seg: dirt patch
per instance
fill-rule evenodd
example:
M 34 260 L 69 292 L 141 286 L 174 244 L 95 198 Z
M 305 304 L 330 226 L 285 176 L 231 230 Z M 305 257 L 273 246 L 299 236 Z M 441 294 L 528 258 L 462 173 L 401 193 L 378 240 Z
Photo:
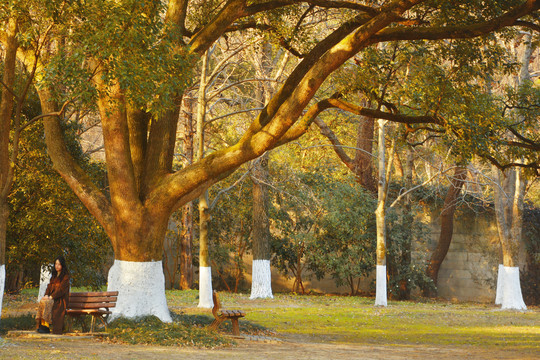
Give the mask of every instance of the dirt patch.
M 56 360 L 65 359 L 139 359 L 148 358 L 160 360 L 183 359 L 225 359 L 243 360 L 252 359 L 273 359 L 288 360 L 311 359 L 382 359 L 386 360 L 409 359 L 431 359 L 443 360 L 466 359 L 484 360 L 498 359 L 505 360 L 516 359 L 525 360 L 539 359 L 540 351 L 535 353 L 527 353 L 511 351 L 502 351 L 484 350 L 477 348 L 455 347 L 401 346 L 375 346 L 348 344 L 332 344 L 284 341 L 267 343 L 260 341 L 238 340 L 238 345 L 234 347 L 215 349 L 206 349 L 112 344 L 95 339 L 28 338 L 20 337 L 0 339 L 0 359 L 52 359 Z

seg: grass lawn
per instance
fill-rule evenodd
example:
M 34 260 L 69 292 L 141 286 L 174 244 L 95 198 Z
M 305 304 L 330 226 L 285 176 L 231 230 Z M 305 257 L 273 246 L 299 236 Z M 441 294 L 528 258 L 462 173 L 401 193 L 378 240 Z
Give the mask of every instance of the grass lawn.
M 286 294 L 276 294 L 274 299 L 249 300 L 248 295 L 221 293 L 220 298 L 223 308 L 241 308 L 247 312 L 246 320 L 271 329 L 277 333 L 308 341 L 388 345 L 394 344 L 407 345 L 471 345 L 485 347 L 500 347 L 524 350 L 540 351 L 540 312 L 538 308 L 532 308 L 525 312 L 509 311 L 502 311 L 496 306 L 470 303 L 428 302 L 389 302 L 389 306 L 385 308 L 373 306 L 374 300 L 369 298 L 341 296 L 306 296 Z M 167 296 L 170 308 L 191 312 L 197 312 L 197 291 L 168 291 Z
M 369 298 L 341 296 L 306 296 L 286 294 L 276 294 L 274 299 L 249 300 L 249 295 L 220 293 L 222 308 L 242 309 L 247 312 L 246 318 L 240 320 L 241 332 L 269 334 L 261 328 L 271 329 L 277 336 L 300 342 L 342 343 L 357 344 L 415 346 L 419 344 L 426 346 L 471 346 L 494 350 L 513 349 L 522 352 L 540 354 L 540 309 L 531 307 L 527 312 L 503 311 L 491 305 L 468 303 L 454 303 L 438 301 L 428 302 L 390 302 L 387 308 L 373 306 L 374 300 Z M 178 319 L 202 327 L 212 321 L 211 310 L 198 309 L 198 290 L 186 291 L 166 291 L 169 307 Z M 5 317 L 16 317 L 26 312 L 34 312 L 37 290 L 25 290 L 19 296 L 8 295 L 4 297 L 1 326 L 7 323 Z

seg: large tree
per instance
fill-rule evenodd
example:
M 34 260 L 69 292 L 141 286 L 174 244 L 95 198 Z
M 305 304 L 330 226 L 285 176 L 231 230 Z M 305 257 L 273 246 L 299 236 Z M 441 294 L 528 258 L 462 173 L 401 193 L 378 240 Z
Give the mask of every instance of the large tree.
M 170 213 L 201 195 L 208 187 L 234 172 L 240 165 L 261 155 L 270 149 L 295 139 L 307 124 L 302 114 L 326 78 L 360 51 L 378 42 L 478 37 L 512 25 L 526 25 L 523 18 L 539 9 L 540 1 L 491 1 L 487 3 L 443 1 L 395 0 L 379 5 L 372 2 L 326 1 L 247 1 L 205 2 L 181 0 L 159 1 L 98 1 L 74 2 L 33 0 L 16 4 L 27 8 L 25 23 L 37 33 L 50 31 L 54 33 L 53 41 L 46 43 L 38 68 L 38 89 L 43 113 L 56 113 L 67 98 L 74 104 L 79 100 L 95 101 L 103 130 L 110 197 L 95 186 L 70 154 L 64 143 L 60 116 L 44 118 L 45 136 L 49 153 L 56 169 L 109 235 L 115 255 L 115 262 L 109 273 L 109 288 L 120 291 L 115 315 L 131 316 L 153 314 L 166 321 L 170 321 L 164 293 L 162 264 L 163 242 Z M 215 151 L 176 172 L 171 172 L 179 108 L 183 85 L 193 63 L 219 38 L 230 32 L 240 32 L 253 27 L 274 34 L 282 44 L 302 58 L 284 83 L 235 144 Z M 294 28 L 309 28 L 311 14 L 328 16 L 323 28 L 312 28 L 309 43 L 299 43 L 288 26 L 272 26 L 292 23 Z M 29 66 L 38 43 L 29 39 L 19 51 L 19 59 Z M 0 42 L 7 44 L 6 30 L 2 28 Z M 3 17 L 12 10 L 8 7 L 1 7 Z

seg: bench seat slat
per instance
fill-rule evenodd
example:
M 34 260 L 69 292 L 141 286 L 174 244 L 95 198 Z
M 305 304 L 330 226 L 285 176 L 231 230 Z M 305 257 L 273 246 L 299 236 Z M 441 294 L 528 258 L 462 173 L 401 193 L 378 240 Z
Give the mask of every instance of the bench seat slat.
M 118 291 L 106 291 L 104 292 L 74 292 L 70 293 L 70 296 L 77 296 L 92 297 L 99 296 L 97 297 L 108 296 L 118 296 Z
M 245 316 L 245 312 L 238 310 L 221 310 L 222 315 L 229 317 L 243 317 Z
M 76 296 L 71 296 L 70 294 L 70 303 L 75 302 L 95 303 L 100 302 L 98 303 L 105 302 L 114 302 L 118 301 L 116 296 L 102 297 L 89 297 L 91 298 Z
M 109 311 L 96 309 L 69 309 L 68 311 L 67 309 L 67 314 L 74 315 L 101 315 L 111 314 L 113 312 Z
M 110 308 L 115 307 L 116 303 L 86 303 L 70 302 L 68 308 L 71 309 L 93 309 L 106 308 Z

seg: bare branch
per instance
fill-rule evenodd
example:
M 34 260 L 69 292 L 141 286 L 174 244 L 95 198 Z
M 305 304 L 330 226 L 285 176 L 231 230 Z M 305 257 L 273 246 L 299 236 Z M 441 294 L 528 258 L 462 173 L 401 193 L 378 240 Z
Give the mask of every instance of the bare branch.
M 256 163 L 260 162 L 260 158 L 254 160 L 246 172 L 236 181 L 230 186 L 226 188 L 220 190 L 216 195 L 209 208 L 211 210 L 215 207 L 220 196 L 225 193 L 231 190 L 240 184 L 251 172 L 253 167 Z
M 264 109 L 265 108 L 252 108 L 248 109 L 245 109 L 241 110 L 215 117 L 207 121 L 205 121 L 205 126 L 211 123 L 221 119 L 224 118 L 238 114 L 243 113 L 254 111 L 260 111 Z
M 400 193 L 400 194 L 392 203 L 389 207 L 390 208 L 394 207 L 400 200 L 410 193 L 417 189 L 426 185 L 432 181 L 437 177 L 441 176 L 451 170 L 456 168 L 456 166 L 454 166 L 435 174 L 432 176 L 427 180 L 422 183 L 411 188 L 403 193 Z

